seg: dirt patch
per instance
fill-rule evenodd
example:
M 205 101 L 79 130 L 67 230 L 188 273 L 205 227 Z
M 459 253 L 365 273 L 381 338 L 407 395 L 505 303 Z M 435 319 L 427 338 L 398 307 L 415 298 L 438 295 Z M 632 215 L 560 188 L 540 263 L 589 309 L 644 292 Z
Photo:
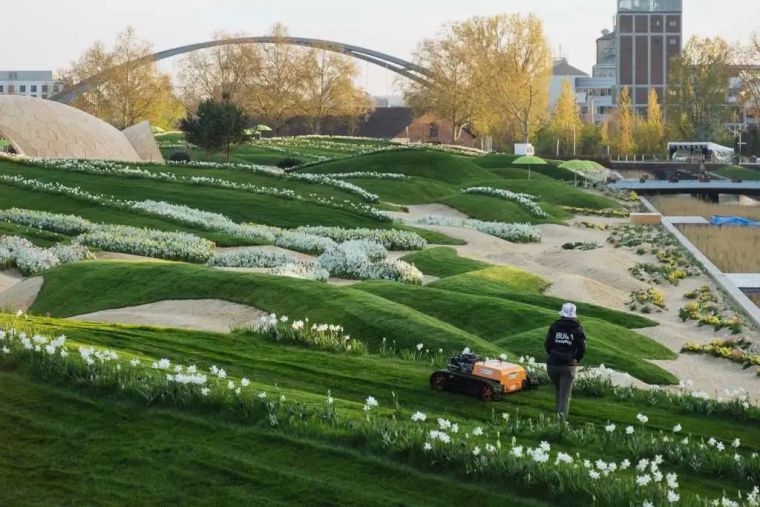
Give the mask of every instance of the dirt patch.
M 160 259 L 150 257 L 128 254 L 124 253 L 114 252 L 101 251 L 95 253 L 96 259 L 101 260 L 116 260 L 123 261 L 146 262 L 171 262 Z
M 682 380 L 692 382 L 691 388 L 695 391 L 702 391 L 709 394 L 711 398 L 729 398 L 725 390 L 731 391 L 741 388 L 745 389 L 754 403 L 760 403 L 760 378 L 756 377 L 756 368 L 744 369 L 741 365 L 707 355 L 691 354 L 680 354 L 676 360 L 660 360 L 651 362 L 671 372 Z
M 389 212 L 389 214 L 395 218 L 410 220 L 416 220 L 416 219 L 431 215 L 436 215 L 459 219 L 465 219 L 469 218 L 467 215 L 449 206 L 442 204 L 432 203 L 434 204 L 412 205 L 405 206 L 408 210 L 408 212 Z
M 15 312 L 19 310 L 27 311 L 35 301 L 43 285 L 44 279 L 38 276 L 26 279 L 19 282 L 4 291 L 0 292 L 0 309 Z
M 6 290 L 19 283 L 23 280 L 23 276 L 15 269 L 0 271 L 0 293 Z
M 268 313 L 253 307 L 229 302 L 217 299 L 205 299 L 201 300 L 167 300 L 149 304 L 102 311 L 71 317 L 70 320 L 168 327 L 186 329 L 221 332 L 227 332 L 233 327 L 251 324 Z

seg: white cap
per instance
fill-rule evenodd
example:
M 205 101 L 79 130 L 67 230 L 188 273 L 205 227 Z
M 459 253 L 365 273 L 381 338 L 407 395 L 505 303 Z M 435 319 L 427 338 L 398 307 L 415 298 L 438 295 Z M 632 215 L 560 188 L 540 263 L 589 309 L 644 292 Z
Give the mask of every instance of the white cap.
M 559 314 L 561 317 L 570 318 L 576 318 L 576 306 L 571 303 L 565 303 L 562 308 Z

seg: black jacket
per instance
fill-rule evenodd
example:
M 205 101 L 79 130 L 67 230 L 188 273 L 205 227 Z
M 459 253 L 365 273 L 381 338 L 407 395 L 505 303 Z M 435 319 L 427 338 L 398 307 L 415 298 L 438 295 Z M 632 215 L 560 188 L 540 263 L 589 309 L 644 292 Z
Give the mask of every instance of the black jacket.
M 547 365 L 563 366 L 572 365 L 577 365 L 583 358 L 585 351 L 585 345 L 586 337 L 583 329 L 577 319 L 565 318 L 560 318 L 550 326 L 545 342 L 545 349 L 548 355 Z

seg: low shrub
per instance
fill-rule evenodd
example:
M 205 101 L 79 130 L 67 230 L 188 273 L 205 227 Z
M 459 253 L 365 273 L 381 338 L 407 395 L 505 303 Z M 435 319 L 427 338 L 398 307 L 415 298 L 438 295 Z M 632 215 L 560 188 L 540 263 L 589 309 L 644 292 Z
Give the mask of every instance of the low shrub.
M 188 153 L 177 151 L 179 152 L 174 152 L 170 155 L 169 160 L 172 162 L 190 162 L 191 158 Z
M 287 157 L 277 162 L 277 167 L 284 169 L 288 169 L 300 166 L 305 164 L 305 161 L 294 157 Z

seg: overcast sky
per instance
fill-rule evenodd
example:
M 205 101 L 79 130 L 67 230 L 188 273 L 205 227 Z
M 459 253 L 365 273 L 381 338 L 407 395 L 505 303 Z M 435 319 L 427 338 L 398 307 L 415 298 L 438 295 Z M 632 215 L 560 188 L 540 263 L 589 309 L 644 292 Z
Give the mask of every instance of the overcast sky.
M 96 40 L 112 42 L 116 33 L 132 24 L 141 37 L 151 40 L 157 50 L 208 40 L 216 30 L 244 31 L 251 35 L 265 35 L 273 23 L 280 21 L 288 26 L 292 35 L 327 39 L 361 46 L 409 59 L 419 39 L 434 35 L 442 24 L 476 15 L 518 12 L 532 12 L 543 18 L 547 34 L 556 53 L 562 52 L 575 67 L 589 72 L 594 62 L 594 42 L 604 28 L 612 28 L 616 0 L 385 0 L 369 2 L 361 0 L 36 0 L 32 1 L 8 0 L 2 30 L 3 43 L 0 49 L 0 70 L 58 69 L 65 66 Z M 760 0 L 684 0 L 685 9 L 684 22 L 686 35 L 721 36 L 733 41 L 747 38 L 753 31 L 760 31 Z M 394 93 L 393 78 L 382 69 L 366 69 L 362 62 L 362 84 L 367 81 L 371 94 Z

